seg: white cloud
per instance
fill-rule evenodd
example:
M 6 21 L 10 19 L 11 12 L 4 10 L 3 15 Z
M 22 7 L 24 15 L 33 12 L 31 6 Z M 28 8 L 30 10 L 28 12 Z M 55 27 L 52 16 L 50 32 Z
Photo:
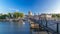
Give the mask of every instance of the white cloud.
M 9 8 L 9 10 L 19 11 L 19 9 Z
M 51 13 L 60 14 L 60 9 L 53 9 L 55 10 L 51 10 L 44 13 Z

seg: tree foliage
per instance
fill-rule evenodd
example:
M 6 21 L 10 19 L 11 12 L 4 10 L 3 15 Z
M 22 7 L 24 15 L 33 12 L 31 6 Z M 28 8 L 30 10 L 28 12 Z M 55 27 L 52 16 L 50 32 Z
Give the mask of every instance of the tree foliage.
M 60 18 L 60 14 L 52 14 L 52 17 L 56 18 L 54 17 L 59 18 Z
M 24 13 L 14 12 L 14 14 L 13 14 L 15 18 L 19 18 L 20 16 L 20 18 L 24 17 L 24 14 L 22 14 Z
M 0 15 L 0 19 L 6 19 L 7 16 L 8 18 L 8 15 L 4 14 L 5 15 Z
M 19 12 L 13 12 L 15 13 L 10 13 L 4 14 L 0 14 L 0 19 L 6 19 L 6 17 L 10 18 L 14 17 L 12 18 L 20 18 L 18 17 L 23 18 L 24 16 L 24 14 Z M 13 15 L 13 16 L 12 17 L 12 15 Z
M 11 13 L 9 13 L 7 14 L 8 18 L 11 18 L 11 16 L 12 18 Z

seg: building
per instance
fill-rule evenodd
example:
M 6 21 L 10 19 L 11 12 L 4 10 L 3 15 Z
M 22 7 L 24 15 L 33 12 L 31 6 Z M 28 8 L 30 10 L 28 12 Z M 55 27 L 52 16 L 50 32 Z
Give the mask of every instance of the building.
M 33 18 L 32 12 L 30 10 L 28 13 L 28 18 Z
M 48 19 L 51 19 L 52 17 L 52 15 L 50 14 L 41 14 L 39 17 L 39 19 L 46 19 L 44 18 Z
M 32 16 L 32 12 L 30 10 L 28 13 L 29 16 Z

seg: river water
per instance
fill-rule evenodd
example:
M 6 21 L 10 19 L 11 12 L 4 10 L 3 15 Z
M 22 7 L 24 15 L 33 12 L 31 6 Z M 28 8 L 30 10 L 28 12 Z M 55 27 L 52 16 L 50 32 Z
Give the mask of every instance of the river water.
M 18 22 L 0 22 L 0 34 L 30 34 L 30 26 L 28 22 L 26 21 L 22 23 Z

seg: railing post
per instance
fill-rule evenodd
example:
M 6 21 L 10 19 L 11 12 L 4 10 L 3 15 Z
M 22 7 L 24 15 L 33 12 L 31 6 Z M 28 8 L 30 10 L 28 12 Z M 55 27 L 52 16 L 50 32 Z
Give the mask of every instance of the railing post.
M 46 21 L 46 28 L 47 26 L 47 19 Z
M 45 16 L 46 26 L 47 28 L 47 20 Z
M 41 20 L 41 26 L 42 24 L 42 18 Z
M 59 23 L 57 23 L 57 34 L 59 34 Z

